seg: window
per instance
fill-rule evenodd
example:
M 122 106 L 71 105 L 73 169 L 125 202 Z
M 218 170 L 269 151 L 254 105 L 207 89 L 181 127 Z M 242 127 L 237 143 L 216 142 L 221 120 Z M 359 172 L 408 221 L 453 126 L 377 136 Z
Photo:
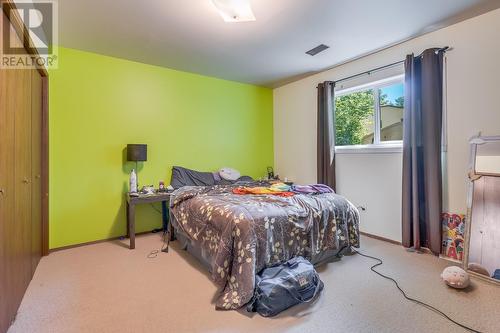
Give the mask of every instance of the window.
M 396 144 L 401 143 L 403 136 L 404 90 L 403 76 L 395 77 L 343 90 L 336 92 L 335 103 L 335 128 L 336 146 L 371 145 L 379 145 Z

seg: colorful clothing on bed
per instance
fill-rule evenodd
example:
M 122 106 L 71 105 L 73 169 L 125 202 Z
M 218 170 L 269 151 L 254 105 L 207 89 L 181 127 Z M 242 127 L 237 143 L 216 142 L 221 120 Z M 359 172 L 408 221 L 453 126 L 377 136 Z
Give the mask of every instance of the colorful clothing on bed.
M 269 194 L 283 196 L 291 196 L 295 194 L 315 194 L 330 193 L 334 193 L 333 189 L 326 185 L 322 184 L 298 185 L 293 185 L 291 186 L 281 182 L 279 183 L 275 183 L 269 186 L 258 186 L 254 187 L 248 186 L 243 186 L 233 189 L 233 194 Z
M 293 257 L 300 256 L 312 260 L 331 250 L 340 250 L 350 246 L 359 247 L 359 212 L 347 199 L 333 193 L 310 195 L 298 194 L 287 197 L 269 194 L 255 195 L 233 195 L 234 186 L 209 186 L 207 187 L 184 187 L 173 192 L 170 203 L 175 228 L 202 249 L 202 255 L 210 264 L 213 281 L 220 287 L 220 294 L 216 300 L 216 309 L 236 309 L 241 307 L 253 297 L 256 274 L 264 268 L 285 262 Z
M 291 188 L 291 186 L 281 182 L 277 183 L 275 183 L 270 186 L 271 189 L 277 191 L 289 192 Z
M 282 196 L 284 197 L 289 196 L 293 196 L 294 194 L 293 192 L 281 191 L 277 191 L 272 189 L 268 187 L 239 187 L 234 189 L 231 191 L 235 194 L 243 195 L 248 194 L 259 195 L 264 194 Z
M 313 184 L 309 185 L 295 185 L 291 186 L 291 191 L 295 193 L 310 194 L 332 193 L 334 193 L 333 188 L 332 190 L 329 186 L 322 184 Z
M 255 187 L 248 186 L 244 186 L 238 187 L 233 189 L 232 193 L 241 195 L 246 194 L 252 194 L 256 195 L 263 194 L 268 194 L 282 196 L 286 197 L 287 196 L 292 196 L 295 194 L 289 191 L 291 187 L 283 183 L 276 183 L 266 187 L 260 186 L 253 186 Z

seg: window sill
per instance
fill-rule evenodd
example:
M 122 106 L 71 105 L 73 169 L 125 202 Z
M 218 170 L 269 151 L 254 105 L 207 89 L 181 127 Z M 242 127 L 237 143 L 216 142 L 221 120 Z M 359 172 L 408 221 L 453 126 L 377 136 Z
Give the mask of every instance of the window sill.
M 392 144 L 387 144 L 373 145 L 375 144 L 363 145 L 339 146 L 335 147 L 335 154 L 376 154 L 381 153 L 385 154 L 390 153 L 402 153 L 403 149 L 402 143 L 396 143 Z

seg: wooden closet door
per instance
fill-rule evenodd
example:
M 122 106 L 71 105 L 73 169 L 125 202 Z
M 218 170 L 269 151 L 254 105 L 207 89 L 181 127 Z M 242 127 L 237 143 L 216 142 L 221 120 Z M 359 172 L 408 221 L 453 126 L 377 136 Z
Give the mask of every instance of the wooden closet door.
M 32 183 L 31 188 L 31 250 L 32 274 L 34 274 L 42 253 L 42 78 L 36 69 L 31 70 L 31 167 L 32 165 L 31 174 Z
M 14 80 L 8 84 L 12 88 L 9 98 L 12 102 L 12 107 L 14 114 L 14 183 L 15 198 L 14 211 L 15 223 L 11 227 L 10 236 L 11 246 L 14 252 L 14 260 L 12 264 L 17 276 L 14 276 L 12 281 L 16 299 L 22 298 L 32 276 L 32 267 L 31 254 L 32 250 L 31 215 L 32 211 L 31 202 L 31 184 L 32 180 L 31 143 L 31 70 L 14 70 Z
M 42 78 L 38 71 L 26 69 L 0 69 L 0 333 L 6 331 L 15 317 L 25 291 L 31 279 L 42 252 L 42 152 L 42 121 L 47 121 L 43 117 L 43 93 Z M 15 45 L 22 46 L 21 39 L 17 37 L 4 12 L 0 10 L 0 23 L 3 29 L 10 29 Z M 2 34 L 0 34 L 0 43 L 2 43 Z
M 11 220 L 6 221 L 3 229 L 4 233 L 6 265 L 6 297 L 9 322 L 14 319 L 23 296 L 32 276 L 32 247 L 31 216 L 32 212 L 31 201 L 31 177 L 32 173 L 31 158 L 31 70 L 17 69 L 3 71 L 6 75 L 5 84 L 2 88 L 5 98 L 5 111 L 13 120 L 13 137 L 9 139 L 13 144 L 13 148 L 7 159 L 13 169 L 13 173 L 11 176 L 12 188 L 9 193 L 13 198 L 13 203 L 10 209 L 13 215 Z M 10 24 L 6 24 L 7 20 L 3 14 L 3 27 L 11 30 L 12 42 L 22 47 L 22 42 Z
M 8 260 L 6 244 L 5 242 L 6 238 L 7 225 L 13 218 L 12 210 L 13 204 L 13 187 L 12 183 L 13 177 L 13 168 L 10 157 L 13 157 L 13 132 L 14 124 L 12 114 L 7 111 L 6 86 L 8 81 L 7 75 L 7 71 L 0 69 L 0 289 L 2 292 L 2 297 L 0 297 L 0 332 L 5 332 L 8 327 L 10 319 L 9 308 L 6 297 L 7 291 L 7 264 Z M 0 22 L 3 30 L 4 26 L 5 15 L 2 10 L 0 17 Z M 0 43 L 3 43 L 2 35 L 0 32 Z
M 14 318 L 32 274 L 31 250 L 32 246 L 31 233 L 31 189 L 29 185 L 31 175 L 31 72 L 26 70 L 0 70 L 1 74 L 0 89 L 0 188 L 2 192 L 0 196 L 1 227 L 0 239 L 2 250 L 2 256 L 0 266 L 2 266 L 2 293 L 0 300 L 2 310 L 0 326 L 4 332 Z
M 14 151 L 14 113 L 9 102 L 8 94 L 11 90 L 6 88 L 14 75 L 13 70 L 0 70 L 0 288 L 1 292 L 0 301 L 0 332 L 6 332 L 12 318 L 12 310 L 9 300 L 14 294 L 10 288 L 11 280 L 9 276 L 12 272 L 10 268 L 12 261 L 12 251 L 9 240 L 12 236 L 10 233 L 14 222 L 14 165 L 13 161 Z
M 42 153 L 42 78 L 37 70 L 31 70 L 31 89 L 32 93 L 31 100 L 31 151 L 32 171 L 31 176 L 32 182 L 31 191 L 32 211 L 31 216 L 32 228 L 32 245 L 31 249 L 32 253 L 32 271 L 33 275 L 41 257 L 42 249 L 42 181 L 41 176 L 42 172 L 41 167 L 42 163 L 41 159 Z

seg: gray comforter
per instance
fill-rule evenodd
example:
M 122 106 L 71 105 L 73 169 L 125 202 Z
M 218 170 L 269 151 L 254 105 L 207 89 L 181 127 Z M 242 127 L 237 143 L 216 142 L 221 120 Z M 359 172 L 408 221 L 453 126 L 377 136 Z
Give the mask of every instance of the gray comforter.
M 182 232 L 201 247 L 206 257 L 210 258 L 212 278 L 222 291 L 216 301 L 216 309 L 236 309 L 247 303 L 253 296 L 256 273 L 266 267 L 278 264 L 299 255 L 309 259 L 325 251 L 339 249 L 350 246 L 359 247 L 359 233 L 358 229 L 359 213 L 351 203 L 340 195 L 330 193 L 326 194 L 308 195 L 299 194 L 289 197 L 282 197 L 274 195 L 241 195 L 232 193 L 233 186 L 212 186 L 204 187 L 186 186 L 175 191 L 171 199 L 171 212 Z

